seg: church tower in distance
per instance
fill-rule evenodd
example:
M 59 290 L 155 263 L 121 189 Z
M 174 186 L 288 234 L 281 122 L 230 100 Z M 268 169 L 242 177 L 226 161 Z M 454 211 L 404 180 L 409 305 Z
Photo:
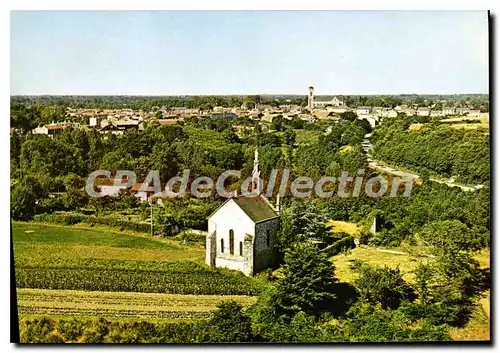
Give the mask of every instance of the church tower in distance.
M 308 91 L 308 107 L 311 111 L 313 109 L 314 105 L 314 88 L 313 86 L 309 86 Z

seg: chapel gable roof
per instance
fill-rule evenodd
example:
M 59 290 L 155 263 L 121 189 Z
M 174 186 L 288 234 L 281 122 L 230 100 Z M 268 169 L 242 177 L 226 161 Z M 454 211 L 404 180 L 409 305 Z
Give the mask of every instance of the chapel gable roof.
M 274 218 L 279 217 L 277 213 L 267 200 L 265 200 L 262 196 L 256 197 L 250 197 L 240 196 L 233 199 L 238 206 L 255 222 L 260 222 L 265 220 Z
M 227 202 L 233 200 L 244 213 L 255 223 L 257 223 L 279 217 L 279 214 L 275 210 L 271 204 L 261 195 L 256 197 L 248 197 L 242 196 L 234 197 L 229 199 L 222 205 L 213 212 L 208 218 L 210 218 L 214 215 L 220 211 Z

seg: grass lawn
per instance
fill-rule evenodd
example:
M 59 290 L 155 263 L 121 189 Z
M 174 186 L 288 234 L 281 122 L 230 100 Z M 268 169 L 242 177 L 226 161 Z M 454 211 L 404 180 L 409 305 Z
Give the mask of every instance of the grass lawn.
M 469 130 L 474 129 L 483 129 L 488 130 L 489 128 L 489 124 L 481 124 L 483 123 L 478 124 L 458 123 L 460 124 L 455 124 L 449 125 L 453 128 L 460 129 L 465 129 Z
M 451 328 L 449 332 L 450 336 L 455 340 L 469 341 L 482 340 L 490 340 L 490 291 L 487 291 L 484 297 L 479 300 L 478 305 L 471 319 L 464 328 Z
M 481 124 L 488 124 L 489 122 L 489 118 L 485 117 L 474 117 L 462 116 L 460 117 L 446 118 L 439 121 L 444 122 L 458 122 L 470 120 L 479 120 L 477 121 Z
M 450 126 L 457 129 L 482 129 L 489 130 L 489 118 L 485 117 L 475 117 L 462 116 L 458 117 L 447 118 L 440 120 L 440 122 L 447 123 L 451 123 Z M 477 121 L 477 123 L 469 123 L 466 121 Z
M 327 225 L 331 228 L 331 232 L 343 232 L 355 237 L 359 236 L 359 228 L 357 224 L 349 222 L 341 221 L 330 220 Z
M 346 146 L 342 146 L 340 149 L 340 153 L 341 152 L 353 151 L 354 149 L 354 147 L 350 145 L 344 145 Z
M 413 131 L 417 131 L 421 130 L 421 128 L 425 125 L 421 123 L 414 123 L 409 126 L 408 130 Z
M 123 261 L 122 268 L 127 262 L 142 261 L 169 261 L 188 260 L 203 264 L 204 252 L 204 247 L 187 246 L 169 239 L 154 238 L 138 233 L 124 232 L 108 229 L 96 229 L 79 226 L 65 226 L 31 223 L 13 222 L 14 254 L 16 267 L 77 267 L 82 264 L 89 266 L 92 262 L 96 265 L 101 265 L 108 261 L 111 267 L 117 261 Z
M 293 129 L 296 134 L 296 143 L 300 144 L 301 143 L 313 143 L 318 141 L 319 137 L 322 133 L 317 131 L 308 130 L 302 129 Z
M 412 272 L 419 263 L 419 261 L 426 261 L 425 258 L 409 254 L 401 254 L 406 252 L 404 248 L 386 249 L 378 249 L 373 247 L 361 246 L 351 250 L 348 254 L 341 254 L 335 255 L 332 259 L 335 265 L 335 272 L 340 281 L 345 282 L 351 282 L 355 279 L 353 272 L 349 270 L 349 265 L 355 260 L 360 260 L 372 265 L 382 267 L 385 265 L 394 268 L 399 267 L 407 281 L 413 282 L 413 277 Z M 474 257 L 479 263 L 482 268 L 490 268 L 490 249 L 477 252 Z
M 411 273 L 418 263 L 418 259 L 406 254 L 405 255 L 394 253 L 384 252 L 372 247 L 358 247 L 353 249 L 347 254 L 339 254 L 333 257 L 332 259 L 335 266 L 335 273 L 338 279 L 342 282 L 352 282 L 355 278 L 355 274 L 349 267 L 354 260 L 360 260 L 372 265 L 382 267 L 385 265 L 394 268 L 399 267 L 403 274 L 403 277 L 408 281 L 413 281 L 413 275 Z M 400 249 L 393 249 L 396 251 L 400 251 Z
M 355 275 L 349 268 L 350 263 L 354 260 L 362 260 L 369 264 L 382 267 L 386 265 L 393 268 L 399 267 L 403 274 L 404 279 L 410 282 L 414 282 L 414 277 L 412 272 L 420 261 L 425 261 L 425 258 L 420 258 L 407 254 L 402 254 L 385 252 L 369 247 L 357 247 L 348 254 L 338 254 L 332 258 L 335 268 L 335 273 L 339 281 L 352 283 L 355 279 Z M 471 319 L 464 328 L 451 328 L 449 332 L 452 338 L 456 340 L 488 340 L 490 336 L 490 290 L 483 293 L 484 296 L 478 300 L 478 305 Z M 488 249 L 476 253 L 474 257 L 480 264 L 482 268 L 490 268 L 490 250 Z M 390 249 L 393 251 L 399 251 L 404 252 L 404 249 Z
M 18 309 L 21 316 L 26 317 L 44 315 L 59 317 L 75 316 L 82 317 L 103 317 L 107 319 L 122 318 L 145 319 L 156 318 L 160 319 L 183 318 L 195 318 L 206 317 L 210 311 L 215 309 L 217 304 L 223 300 L 233 300 L 247 307 L 255 302 L 256 298 L 250 296 L 190 295 L 151 293 L 109 292 L 91 291 L 58 290 L 17 288 Z

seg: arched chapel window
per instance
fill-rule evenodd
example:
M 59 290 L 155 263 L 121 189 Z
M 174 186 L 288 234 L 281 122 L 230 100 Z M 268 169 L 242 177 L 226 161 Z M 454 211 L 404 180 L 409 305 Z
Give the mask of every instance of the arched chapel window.
M 234 231 L 231 229 L 229 232 L 229 246 L 230 254 L 233 255 L 234 255 Z

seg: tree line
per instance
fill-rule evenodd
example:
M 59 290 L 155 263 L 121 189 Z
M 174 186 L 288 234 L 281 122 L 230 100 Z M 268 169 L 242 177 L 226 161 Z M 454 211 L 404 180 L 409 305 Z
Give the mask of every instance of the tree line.
M 490 176 L 490 151 L 489 134 L 482 131 L 454 129 L 449 126 L 436 123 L 427 123 L 417 130 L 410 129 L 413 118 L 398 118 L 396 119 L 388 119 L 376 132 L 373 137 L 374 145 L 374 156 L 379 159 L 399 166 L 415 170 L 422 173 L 427 178 L 431 174 L 446 178 L 455 177 L 459 181 L 470 184 L 483 184 L 489 182 Z

